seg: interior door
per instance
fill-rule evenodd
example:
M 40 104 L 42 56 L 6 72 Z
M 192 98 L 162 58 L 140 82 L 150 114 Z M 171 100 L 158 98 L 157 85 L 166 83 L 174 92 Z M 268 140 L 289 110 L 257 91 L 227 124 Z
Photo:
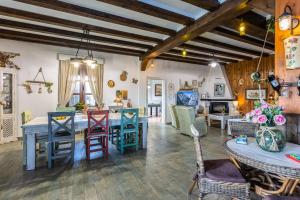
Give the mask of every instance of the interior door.
M 16 101 L 15 94 L 16 93 L 15 88 L 15 73 L 13 69 L 3 68 L 4 69 L 0 69 L 0 91 L 2 91 L 2 99 L 4 100 L 5 104 L 0 106 L 0 143 L 4 143 L 16 140 L 16 117 L 15 119 L 16 114 L 15 105 Z

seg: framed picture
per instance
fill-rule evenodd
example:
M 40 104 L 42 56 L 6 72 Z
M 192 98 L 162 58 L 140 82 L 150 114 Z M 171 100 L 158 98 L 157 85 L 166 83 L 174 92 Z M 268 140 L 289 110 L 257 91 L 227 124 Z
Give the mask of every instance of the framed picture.
M 217 97 L 224 97 L 225 95 L 225 84 L 221 83 L 218 83 L 214 84 L 214 96 Z
M 117 90 L 116 93 L 116 98 L 119 98 L 123 100 L 127 100 L 128 98 L 128 90 Z
M 162 96 L 162 84 L 155 84 L 155 96 Z
M 259 100 L 260 98 L 260 94 L 261 92 L 262 99 L 266 100 L 267 96 L 267 90 L 265 89 L 260 89 L 262 90 L 256 89 L 246 89 L 246 99 L 249 100 Z

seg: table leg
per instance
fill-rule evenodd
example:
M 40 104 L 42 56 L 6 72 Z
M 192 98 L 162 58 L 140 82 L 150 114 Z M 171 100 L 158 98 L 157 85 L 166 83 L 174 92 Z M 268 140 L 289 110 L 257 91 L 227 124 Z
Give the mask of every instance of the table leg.
M 150 108 L 150 116 L 152 116 L 152 105 Z
M 158 107 L 156 105 L 156 117 L 158 117 Z
M 27 139 L 24 129 L 22 129 L 23 140 L 22 144 L 23 142 L 23 167 L 25 168 L 27 164 L 27 145 L 26 147 L 27 141 L 26 142 Z
M 221 129 L 225 129 L 225 120 L 223 119 L 221 119 Z
M 35 151 L 36 153 L 35 144 L 35 134 L 27 134 L 26 139 L 27 154 L 26 159 L 27 166 L 26 169 L 29 170 L 34 170 L 35 168 L 35 156 L 36 158 Z
M 211 120 L 209 116 L 208 118 L 208 125 L 210 128 L 211 124 Z
M 147 147 L 147 134 L 148 130 L 147 125 L 149 123 L 146 122 L 142 122 L 142 129 L 143 137 L 142 136 L 143 143 L 143 149 L 146 149 Z
M 260 187 L 256 185 L 255 188 L 255 192 L 259 195 L 263 196 L 270 195 L 275 195 L 285 193 L 283 192 L 287 189 L 285 188 L 288 187 L 289 183 L 291 180 L 287 178 L 285 178 L 282 185 L 279 189 L 274 191 L 275 190 L 267 190 Z
M 295 180 L 289 192 L 289 195 L 292 195 L 293 194 L 296 187 L 299 183 L 300 181 L 298 178 L 297 180 Z

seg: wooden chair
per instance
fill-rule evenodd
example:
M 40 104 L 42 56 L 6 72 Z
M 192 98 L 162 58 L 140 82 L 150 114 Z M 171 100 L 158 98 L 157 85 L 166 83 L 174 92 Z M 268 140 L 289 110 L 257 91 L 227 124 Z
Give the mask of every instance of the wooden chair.
M 124 154 L 125 149 L 131 147 L 135 147 L 136 150 L 140 149 L 139 148 L 139 120 L 139 110 L 137 109 L 122 109 L 121 112 L 121 130 L 117 137 L 117 147 L 121 152 L 121 154 Z
M 39 145 L 38 146 L 38 148 L 36 150 L 37 154 L 35 155 L 40 156 L 45 156 L 46 148 L 46 143 L 48 140 L 48 139 L 47 135 L 42 136 L 38 134 L 36 134 L 35 140 L 35 144 Z M 25 111 L 21 113 L 22 125 L 26 124 L 27 123 L 32 120 L 32 115 L 31 111 Z M 25 141 L 27 139 L 25 134 L 24 136 L 23 134 L 23 141 Z M 26 142 L 23 142 L 23 145 L 26 145 Z M 26 150 L 26 147 L 25 148 Z
M 85 136 L 86 152 L 86 156 L 87 160 L 90 160 L 90 154 L 94 152 L 102 151 L 106 159 L 108 158 L 108 146 L 109 126 L 109 111 L 107 110 L 102 110 L 100 111 L 89 111 L 87 112 L 88 116 L 88 128 Z
M 47 147 L 48 153 L 48 168 L 52 168 L 54 164 L 54 160 L 62 158 L 71 157 L 71 162 L 73 165 L 74 161 L 75 139 L 75 131 L 74 120 L 75 112 L 49 112 L 48 115 L 48 149 Z
M 121 126 L 117 125 L 118 126 L 110 126 L 109 129 L 109 140 L 110 140 L 112 144 L 116 144 L 116 140 L 117 136 L 120 132 Z M 109 112 L 112 113 L 120 113 L 120 112 L 123 108 L 123 106 L 108 106 L 109 108 Z
M 194 136 L 194 141 L 196 150 L 197 162 L 197 172 L 193 179 L 194 181 L 189 190 L 189 199 L 191 196 L 191 194 L 196 183 L 198 183 L 199 193 L 199 199 L 202 199 L 205 194 L 213 193 L 214 194 L 222 194 L 228 196 L 232 198 L 238 198 L 244 200 L 250 200 L 249 195 L 249 190 L 250 186 L 243 177 L 240 172 L 231 161 L 227 159 L 211 160 L 203 160 L 201 144 L 200 143 L 200 135 L 196 128 L 191 124 L 191 130 Z

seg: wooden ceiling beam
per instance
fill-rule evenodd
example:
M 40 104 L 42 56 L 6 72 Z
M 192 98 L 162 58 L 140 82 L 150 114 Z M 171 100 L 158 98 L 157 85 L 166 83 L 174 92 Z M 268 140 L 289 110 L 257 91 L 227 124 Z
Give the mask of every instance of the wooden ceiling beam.
M 148 4 L 140 1 L 134 0 L 125 0 L 127 1 L 121 0 L 97 0 L 99 1 L 107 3 L 116 6 L 124 8 L 130 10 L 138 12 L 155 17 L 185 25 L 191 24 L 194 20 L 194 19 L 177 13 Z
M 219 4 L 218 0 L 182 0 L 185 2 L 201 8 L 211 11 L 213 11 L 219 8 L 220 6 L 220 2 Z
M 247 0 L 229 0 L 223 3 L 221 7 L 213 12 L 207 14 L 197 20 L 192 24 L 183 28 L 174 36 L 169 37 L 161 43 L 157 45 L 153 48 L 145 53 L 141 58 L 143 60 L 148 60 L 154 58 L 167 51 L 173 48 L 182 44 L 187 41 L 191 40 L 203 33 L 215 28 L 222 22 L 236 17 L 248 11 Z M 146 70 L 143 67 L 142 70 Z
M 49 44 L 52 43 L 57 45 L 55 46 L 61 46 L 73 48 L 87 49 L 90 48 L 95 51 L 100 51 L 105 52 L 127 54 L 125 53 L 130 53 L 130 55 L 134 54 L 135 55 L 140 55 L 145 52 L 144 51 L 132 49 L 116 47 L 106 45 L 91 43 L 88 47 L 86 43 L 81 43 L 80 41 L 72 40 L 67 39 L 41 35 L 16 31 L 1 29 L 0 27 L 0 38 L 4 38 L 8 39 L 9 38 L 17 40 L 28 41 L 30 41 L 38 43 L 45 43 Z
M 189 52 L 191 51 L 187 52 L 187 56 L 190 56 L 198 58 L 211 59 L 215 59 L 225 62 L 234 63 L 238 62 L 238 60 L 230 59 L 231 58 L 226 58 L 215 56 L 204 54 L 193 52 Z M 182 51 L 178 49 L 173 49 L 167 52 L 168 53 L 176 54 L 178 55 L 182 55 Z
M 205 62 L 207 61 L 201 61 L 197 59 L 189 58 L 184 58 L 179 56 L 175 56 L 166 54 L 163 54 L 158 57 L 159 59 L 161 58 L 163 59 L 176 61 L 181 62 L 179 61 L 183 62 L 197 64 L 204 65 L 208 65 L 209 63 L 209 61 Z
M 188 57 L 189 55 L 186 57 L 183 57 L 180 55 L 169 54 L 172 52 L 168 52 L 160 55 L 165 56 L 171 56 L 175 58 L 186 60 L 187 59 L 193 60 L 205 63 L 209 63 L 211 61 L 209 60 L 196 58 L 190 57 Z M 219 63 L 225 65 L 226 63 L 226 62 L 219 60 L 218 61 Z
M 203 44 L 209 45 L 211 46 L 220 48 L 232 51 L 234 51 L 247 54 L 256 56 L 260 56 L 261 53 L 258 51 L 253 50 L 240 47 L 236 46 L 221 42 L 202 37 L 203 36 L 199 36 L 195 38 L 191 41 L 197 42 Z M 269 55 L 265 53 L 264 53 L 264 55 Z
M 176 31 L 174 30 L 143 22 L 115 15 L 100 11 L 84 7 L 79 6 L 74 4 L 66 3 L 61 1 L 55 0 L 15 0 L 16 1 L 28 4 L 55 10 L 72 14 L 79 15 L 85 17 L 99 20 L 130 27 L 148 31 L 162 34 L 167 35 L 172 35 L 176 34 Z
M 98 26 L 87 24 L 82 23 L 70 20 L 63 19 L 45 15 L 33 13 L 34 12 L 29 12 L 17 9 L 16 9 L 0 6 L 0 15 L 8 16 L 20 19 L 24 19 L 36 22 L 40 22 L 48 24 L 56 25 L 60 26 L 65 27 L 82 30 L 84 26 L 90 30 L 90 31 L 98 33 L 103 34 L 114 36 L 131 39 L 148 42 L 158 43 L 162 41 L 162 40 L 157 38 L 140 35 L 132 33 L 125 32 L 112 29 L 105 28 Z
M 86 37 L 83 33 L 73 32 L 75 31 L 70 31 L 54 28 L 37 25 L 20 22 L 3 19 L 0 19 L 0 22 L 1 26 L 6 27 L 24 30 L 43 33 L 51 34 L 68 37 L 81 39 Z M 89 35 L 89 38 L 93 41 L 120 45 L 130 47 L 135 47 L 139 48 L 148 49 L 153 48 L 151 47 L 153 46 L 144 44 L 132 42 L 121 40 L 114 39 L 93 35 Z
M 249 6 L 256 9 L 269 14 L 273 16 L 275 16 L 275 0 L 253 0 L 249 2 Z
M 234 59 L 245 60 L 249 60 L 253 58 L 250 56 L 244 55 L 237 53 L 233 53 L 219 50 L 207 48 L 194 45 L 187 44 L 183 44 L 179 46 L 188 50 L 191 50 L 206 53 L 217 56 L 222 56 L 229 57 Z
M 220 27 L 218 27 L 210 31 L 212 33 L 235 40 L 248 44 L 262 48 L 263 44 L 263 41 L 247 36 L 240 36 L 238 32 L 237 32 Z M 269 50 L 274 51 L 274 44 L 266 43 L 266 44 L 265 48 Z

